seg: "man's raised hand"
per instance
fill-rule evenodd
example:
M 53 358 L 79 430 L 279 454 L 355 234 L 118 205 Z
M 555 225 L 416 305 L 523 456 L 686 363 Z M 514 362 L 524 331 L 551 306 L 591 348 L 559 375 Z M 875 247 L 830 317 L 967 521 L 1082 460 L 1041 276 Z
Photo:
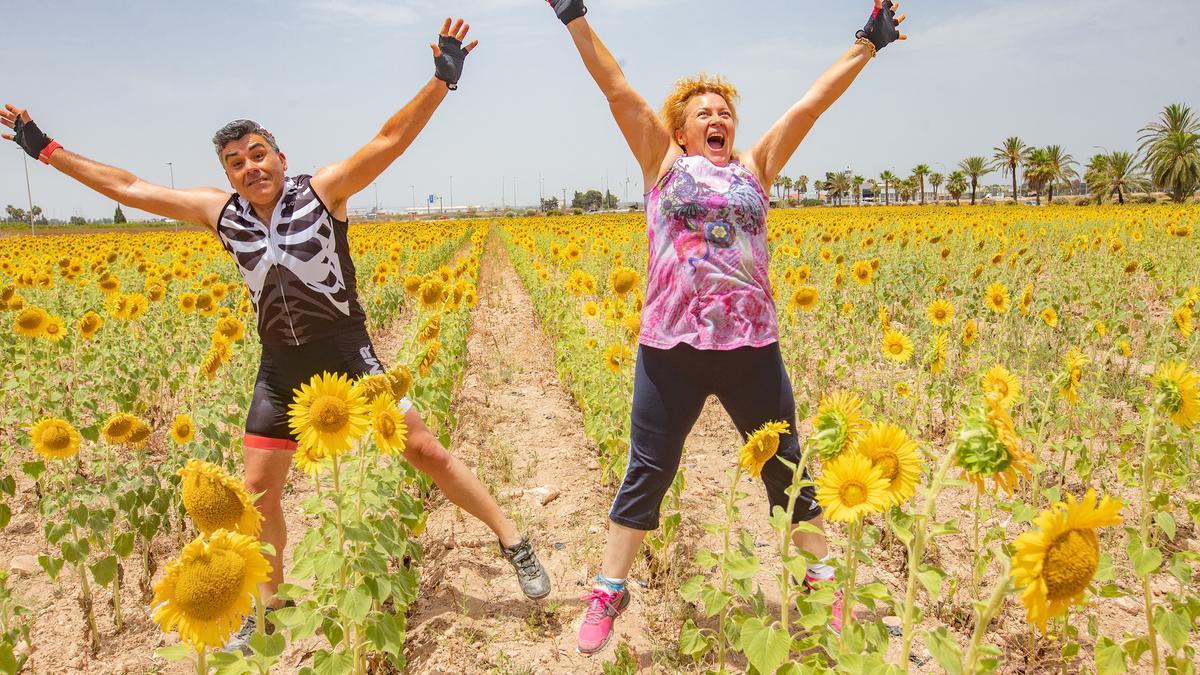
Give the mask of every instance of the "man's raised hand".
M 906 15 L 901 15 L 897 17 L 895 13 L 899 5 L 891 0 L 875 0 L 873 13 L 864 27 L 855 34 L 857 38 L 865 38 L 869 40 L 877 51 L 897 40 L 907 40 L 907 35 L 900 33 L 898 29 L 899 25 L 906 19 Z
M 37 125 L 31 119 L 27 110 L 17 108 L 9 104 L 5 104 L 4 109 L 0 111 L 0 122 L 6 127 L 14 130 L 14 134 L 0 134 L 3 139 L 15 141 L 30 157 L 47 163 L 50 155 L 61 146 L 43 133 Z
M 461 18 L 452 23 L 451 17 L 445 20 L 439 35 L 438 43 L 429 45 L 433 52 L 435 67 L 435 77 L 445 82 L 450 90 L 455 90 L 462 73 L 466 56 L 478 45 L 477 39 L 465 47 L 463 45 L 470 27 Z
M 572 21 L 587 14 L 587 8 L 582 0 L 547 0 L 554 10 L 557 16 L 564 25 L 568 25 Z

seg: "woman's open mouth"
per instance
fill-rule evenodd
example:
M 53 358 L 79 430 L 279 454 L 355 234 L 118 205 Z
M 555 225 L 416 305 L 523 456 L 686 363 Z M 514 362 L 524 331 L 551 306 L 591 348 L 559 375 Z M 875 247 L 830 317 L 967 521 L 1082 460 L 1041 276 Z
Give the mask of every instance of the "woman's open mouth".
M 725 145 L 725 136 L 721 133 L 712 133 L 707 138 L 707 144 L 710 150 L 715 151 L 720 151 L 724 149 Z

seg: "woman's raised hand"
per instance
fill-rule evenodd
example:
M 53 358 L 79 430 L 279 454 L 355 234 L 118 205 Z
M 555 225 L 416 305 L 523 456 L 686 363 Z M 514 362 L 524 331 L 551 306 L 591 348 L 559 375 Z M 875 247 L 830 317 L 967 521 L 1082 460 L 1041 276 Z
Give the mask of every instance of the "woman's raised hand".
M 587 8 L 582 0 L 547 0 L 548 4 L 551 5 L 560 21 L 565 25 L 576 19 L 584 16 L 587 12 Z
M 445 82 L 450 90 L 455 90 L 462 73 L 466 56 L 479 44 L 477 39 L 465 47 L 463 45 L 470 26 L 461 19 L 452 22 L 452 18 L 446 18 L 439 35 L 438 43 L 429 45 L 432 50 L 435 63 L 435 77 Z
M 869 40 L 877 51 L 897 40 L 907 40 L 907 35 L 900 33 L 898 29 L 899 25 L 906 19 L 906 15 L 895 16 L 899 3 L 894 3 L 890 0 L 875 0 L 872 14 L 864 28 L 856 33 L 857 38 L 865 38 Z

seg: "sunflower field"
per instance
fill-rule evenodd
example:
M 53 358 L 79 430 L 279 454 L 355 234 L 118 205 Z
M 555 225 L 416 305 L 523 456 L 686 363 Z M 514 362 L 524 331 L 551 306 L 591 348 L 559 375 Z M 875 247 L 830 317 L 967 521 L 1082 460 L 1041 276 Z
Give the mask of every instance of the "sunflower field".
M 1193 479 L 1200 461 L 1200 347 L 1194 324 L 1200 298 L 1200 210 L 1196 206 L 795 209 L 770 213 L 771 275 L 784 357 L 795 390 L 799 428 L 770 422 L 728 454 L 728 482 L 721 497 L 700 512 L 683 507 L 684 468 L 664 501 L 662 527 L 647 539 L 649 564 L 686 612 L 674 628 L 672 669 L 690 672 L 1193 672 L 1200 643 L 1200 494 Z M 33 531 L 38 573 L 77 600 L 83 652 L 94 655 L 108 636 L 149 627 L 168 635 L 156 655 L 192 672 L 260 673 L 279 668 L 285 648 L 299 645 L 315 673 L 390 672 L 405 668 L 406 609 L 417 599 L 430 481 L 403 460 L 405 425 L 394 403 L 407 395 L 447 448 L 456 425 L 453 406 L 489 231 L 497 232 L 551 342 L 557 375 L 578 406 L 599 461 L 596 489 L 613 493 L 623 476 L 647 262 L 643 213 L 354 226 L 350 238 L 363 306 L 387 373 L 354 381 L 322 373 L 296 393 L 292 421 L 302 440 L 290 489 L 301 496 L 306 529 L 295 531 L 279 610 L 255 602 L 274 551 L 258 542 L 262 520 L 241 481 L 241 436 L 258 360 L 253 308 L 228 255 L 207 232 L 10 237 L 0 251 L 0 542 Z M 798 582 L 810 560 L 792 544 L 790 514 L 779 508 L 769 517 L 767 540 L 749 536 L 742 483 L 773 456 L 782 434 L 798 435 L 836 557 L 836 583 L 809 590 Z M 0 672 L 18 672 L 40 648 L 19 578 L 0 571 Z M 261 627 L 247 656 L 216 651 L 247 614 Z M 840 634 L 827 628 L 836 585 L 846 596 L 847 620 Z M 682 546 L 681 532 L 704 531 L 702 546 Z M 633 672 L 621 651 L 605 672 Z M 797 475 L 790 503 L 807 483 Z
M 928 655 L 926 669 L 950 672 L 1194 672 L 1197 647 L 1200 494 L 1195 487 L 1200 396 L 1194 316 L 1200 297 L 1200 211 L 1195 206 L 935 209 L 891 208 L 773 211 L 769 223 L 772 289 L 778 309 L 782 349 L 795 392 L 801 429 L 763 428 L 731 460 L 730 489 L 705 529 L 717 536 L 690 561 L 672 559 L 683 470 L 664 504 L 663 527 L 648 538 L 653 557 L 688 570 L 678 592 L 692 608 L 677 637 L 679 650 L 699 669 L 724 669 L 732 651 L 761 673 L 905 671 Z M 613 490 L 623 474 L 646 259 L 644 214 L 594 216 L 585 228 L 574 217 L 506 220 L 503 237 L 545 329 L 556 344 L 556 368 L 579 406 L 603 467 L 599 481 Z M 789 543 L 789 515 L 777 509 L 771 518 L 779 550 L 766 556 L 740 529 L 738 474 L 755 471 L 778 444 L 778 434 L 798 432 L 835 548 L 842 552 L 836 577 L 847 598 L 847 625 L 839 635 L 826 628 L 833 591 L 806 592 L 798 583 L 808 560 Z
M 190 659 L 231 672 L 266 672 L 283 650 L 284 634 L 258 636 L 251 658 L 219 653 L 206 663 L 205 652 L 220 645 L 253 609 L 257 585 L 270 571 L 257 540 L 262 521 L 240 479 L 242 430 L 258 362 L 253 306 L 236 270 L 215 238 L 205 232 L 22 237 L 8 239 L 0 253 L 0 295 L 8 329 L 0 332 L 0 418 L 0 537 L 18 512 L 44 536 L 37 564 L 51 581 L 77 590 L 87 652 L 96 653 L 102 639 L 98 616 L 116 633 L 150 613 L 164 631 L 178 632 L 182 644 L 158 650 L 163 659 Z M 392 370 L 354 383 L 331 377 L 313 379 L 312 393 L 344 397 L 351 425 L 345 431 L 313 438 L 295 460 L 312 485 L 304 512 L 319 525 L 302 534 L 292 573 L 313 582 L 280 590 L 290 605 L 271 618 L 295 642 L 320 631 L 328 640 L 316 650 L 316 663 L 362 672 L 369 657 L 401 665 L 405 606 L 414 598 L 420 550 L 413 539 L 423 527 L 429 480 L 398 459 L 406 434 L 394 401 L 406 395 L 418 405 L 430 429 L 447 444 L 453 423 L 449 400 L 459 375 L 485 231 L 464 222 L 435 225 L 385 225 L 354 227 L 349 238 L 359 275 L 359 292 L 373 333 L 390 332 L 379 345 Z M 38 643 L 16 583 L 0 576 L 0 672 L 19 672 Z

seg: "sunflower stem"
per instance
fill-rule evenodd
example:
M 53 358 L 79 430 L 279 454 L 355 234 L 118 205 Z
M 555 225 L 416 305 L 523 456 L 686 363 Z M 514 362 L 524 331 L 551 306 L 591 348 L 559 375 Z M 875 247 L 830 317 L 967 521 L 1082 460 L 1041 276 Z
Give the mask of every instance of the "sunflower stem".
M 854 588 L 857 569 L 857 561 L 856 548 L 862 525 L 861 518 L 848 524 L 848 532 L 846 570 L 844 584 L 842 610 L 842 628 L 839 635 L 839 649 L 844 653 L 846 634 L 854 622 Z
M 721 587 L 722 595 L 728 595 L 728 583 L 729 579 L 727 565 L 730 552 L 730 543 L 738 483 L 741 473 L 741 465 L 737 464 L 733 472 L 730 489 L 726 502 L 726 514 L 723 536 L 723 548 L 721 570 Z M 718 644 L 718 672 L 725 672 L 726 646 L 726 638 L 725 628 L 727 612 L 727 608 L 721 610 L 718 626 L 719 639 Z
M 971 643 L 966 653 L 965 660 L 966 667 L 963 672 L 972 673 L 978 672 L 979 648 L 990 622 L 1002 607 L 1011 580 L 1010 573 L 1011 566 L 1007 561 L 1001 579 L 995 586 L 987 604 L 977 615 Z
M 924 550 L 926 529 L 925 523 L 932 519 L 936 506 L 936 501 L 944 487 L 945 479 L 955 459 L 955 446 L 951 444 L 940 465 L 927 494 L 924 511 L 914 518 L 912 532 L 913 537 L 909 545 L 908 575 L 903 615 L 903 626 L 902 649 L 899 666 L 907 672 L 913 636 L 913 626 L 919 567 Z
M 266 635 L 265 620 L 265 603 L 263 599 L 261 591 L 256 591 L 255 596 L 256 624 L 255 631 L 257 635 Z
M 803 480 L 804 471 L 812 452 L 811 446 L 807 446 L 794 470 L 791 487 L 789 493 L 787 512 L 788 524 L 783 531 L 780 545 L 781 561 L 785 562 L 792 556 L 790 552 L 794 527 L 793 523 L 795 507 L 800 491 L 799 483 Z M 781 592 L 780 623 L 784 630 L 790 634 L 789 619 L 792 579 L 791 574 L 786 567 L 781 570 L 780 578 Z
M 196 651 L 196 671 L 197 675 L 207 675 L 208 670 L 206 656 L 206 651 L 203 647 Z
M 78 566 L 78 571 L 81 583 L 81 595 L 80 602 L 84 606 L 89 636 L 89 643 L 93 652 L 97 651 L 100 647 L 99 634 L 95 619 L 95 614 L 93 604 L 93 598 L 88 580 L 86 565 L 81 562 Z

